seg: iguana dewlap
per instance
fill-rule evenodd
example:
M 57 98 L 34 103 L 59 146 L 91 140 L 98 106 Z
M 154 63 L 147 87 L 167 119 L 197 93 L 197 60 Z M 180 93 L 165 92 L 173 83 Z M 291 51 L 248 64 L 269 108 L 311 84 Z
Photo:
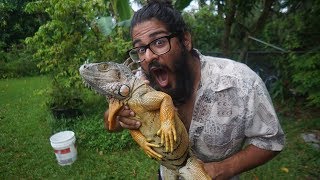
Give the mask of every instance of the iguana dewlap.
M 211 179 L 205 172 L 202 165 L 190 154 L 188 134 L 184 125 L 176 113 L 171 97 L 165 93 L 155 90 L 133 75 L 129 67 L 124 65 L 111 62 L 104 62 L 102 63 L 97 63 L 85 64 L 80 67 L 80 74 L 88 85 L 97 92 L 109 98 L 109 129 L 113 129 L 115 125 L 117 112 L 127 105 L 136 114 L 135 118 L 141 122 L 141 127 L 137 130 L 130 130 L 133 139 L 138 143 L 148 156 L 158 160 L 161 164 L 169 169 L 175 177 L 170 176 L 169 179 L 174 179 L 180 176 L 186 179 Z

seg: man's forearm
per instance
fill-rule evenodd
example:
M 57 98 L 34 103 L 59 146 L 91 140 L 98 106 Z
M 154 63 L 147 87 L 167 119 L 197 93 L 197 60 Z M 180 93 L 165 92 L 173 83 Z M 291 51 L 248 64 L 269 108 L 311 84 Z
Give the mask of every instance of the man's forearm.
M 232 177 L 243 172 L 247 171 L 267 162 L 277 155 L 279 152 L 265 150 L 257 147 L 253 145 L 250 145 L 238 153 L 220 162 L 205 163 L 204 166 L 205 169 L 213 179 L 227 179 Z

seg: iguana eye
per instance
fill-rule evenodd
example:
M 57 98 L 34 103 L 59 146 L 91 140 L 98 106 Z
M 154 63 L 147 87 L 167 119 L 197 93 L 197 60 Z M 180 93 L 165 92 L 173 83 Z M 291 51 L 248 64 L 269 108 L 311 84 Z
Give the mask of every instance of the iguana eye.
M 107 70 L 108 68 L 108 64 L 106 64 L 102 63 L 104 64 L 99 64 L 98 69 L 98 70 L 103 71 Z

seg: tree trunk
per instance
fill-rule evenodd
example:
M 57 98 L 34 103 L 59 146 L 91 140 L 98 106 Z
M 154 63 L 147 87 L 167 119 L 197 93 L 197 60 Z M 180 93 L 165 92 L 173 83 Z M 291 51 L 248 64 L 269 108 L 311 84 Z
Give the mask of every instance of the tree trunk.
M 254 36 L 260 32 L 262 30 L 266 23 L 266 21 L 268 17 L 271 10 L 272 4 L 273 4 L 275 0 L 265 0 L 263 10 L 258 19 L 251 27 L 252 28 L 248 28 L 249 30 L 243 39 L 243 45 L 238 58 L 241 62 L 244 62 L 249 46 L 250 45 L 249 36 Z
M 234 23 L 236 10 L 236 3 L 232 0 L 227 0 L 226 3 L 226 7 L 224 8 L 228 8 L 226 10 L 224 26 L 224 33 L 222 41 L 222 52 L 224 57 L 230 57 L 230 51 L 229 42 L 231 31 L 232 24 Z
M 243 45 L 239 55 L 238 60 L 241 62 L 245 62 L 247 53 L 248 52 L 249 42 L 249 33 L 247 33 L 249 32 L 245 33 L 245 37 L 244 37 L 242 42 L 243 42 L 242 46 Z

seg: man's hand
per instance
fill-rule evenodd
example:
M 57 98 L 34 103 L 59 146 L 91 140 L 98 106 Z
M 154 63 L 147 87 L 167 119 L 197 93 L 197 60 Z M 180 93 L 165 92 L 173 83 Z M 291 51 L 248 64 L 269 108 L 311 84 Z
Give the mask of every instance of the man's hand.
M 141 126 L 141 122 L 138 121 L 134 119 L 135 113 L 127 106 L 123 106 L 125 107 L 121 109 L 116 117 L 116 129 L 111 131 L 119 131 L 123 129 L 123 128 L 132 130 L 137 129 Z M 104 124 L 105 128 L 109 131 L 109 127 L 108 122 L 109 111 L 107 109 L 104 114 Z
M 274 151 L 272 151 L 261 149 L 253 145 L 248 145 L 247 147 L 236 154 L 220 162 L 214 162 L 204 163 L 204 168 L 207 173 L 213 178 L 211 179 L 228 179 L 243 172 L 250 170 L 256 167 L 265 163 L 270 160 L 278 154 L 280 152 Z
M 203 163 L 203 166 L 205 170 L 212 179 L 228 179 L 232 177 L 231 172 L 230 174 L 229 169 L 224 169 L 227 168 L 223 163 L 219 162 L 212 162 L 210 163 Z

